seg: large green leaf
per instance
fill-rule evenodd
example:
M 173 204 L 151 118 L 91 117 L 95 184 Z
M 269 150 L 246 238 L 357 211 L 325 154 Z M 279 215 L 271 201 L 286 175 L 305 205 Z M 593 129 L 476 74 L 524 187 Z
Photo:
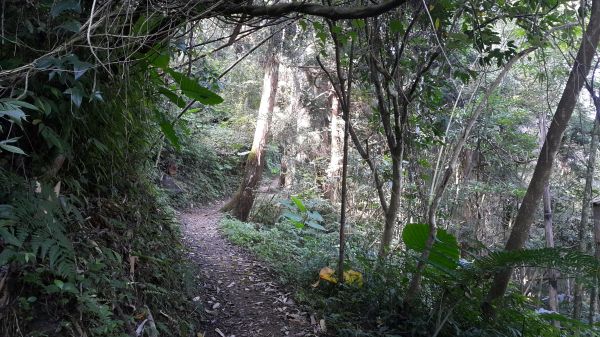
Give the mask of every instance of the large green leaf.
M 175 132 L 174 128 L 173 128 L 172 124 L 167 121 L 161 121 L 160 126 L 162 131 L 165 136 L 174 147 L 179 150 L 180 148 L 179 139 Z
M 431 250 L 428 262 L 434 265 L 450 269 L 456 269 L 460 255 L 460 250 L 456 238 L 442 229 L 438 229 L 436 233 L 436 240 Z M 407 247 L 420 253 L 425 250 L 426 242 L 429 235 L 429 225 L 413 223 L 405 226 L 402 235 L 403 240 Z
M 184 99 L 183 98 L 172 91 L 164 87 L 159 87 L 158 89 L 159 93 L 160 93 L 170 100 L 171 102 L 175 104 L 180 108 L 182 108 L 182 109 L 186 107 L 186 103 Z
M 201 103 L 207 105 L 214 105 L 222 103 L 223 99 L 218 95 L 210 90 L 200 85 L 196 80 L 189 77 L 183 74 L 172 69 L 166 69 L 166 71 L 174 80 L 180 87 L 184 95 Z
M 290 197 L 290 198 L 301 212 L 306 212 L 307 209 L 306 208 L 302 201 L 302 200 L 297 197 L 293 196 Z
M 15 141 L 13 140 L 15 139 L 10 139 L 8 140 L 0 141 L 0 152 L 4 151 L 11 152 L 17 154 L 26 155 L 26 153 L 20 148 L 16 146 L 8 144 Z

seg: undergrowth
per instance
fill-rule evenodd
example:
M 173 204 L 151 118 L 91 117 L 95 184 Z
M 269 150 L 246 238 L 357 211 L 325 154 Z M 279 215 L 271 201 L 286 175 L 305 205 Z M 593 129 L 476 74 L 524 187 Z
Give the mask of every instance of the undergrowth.
M 403 298 L 412 272 L 415 268 L 416 256 L 406 252 L 395 252 L 383 260 L 378 259 L 375 253 L 360 236 L 349 236 L 347 246 L 349 269 L 358 270 L 364 278 L 363 286 L 351 285 L 337 286 L 321 279 L 316 287 L 320 268 L 328 266 L 335 269 L 337 258 L 337 234 L 307 229 L 299 229 L 284 220 L 271 226 L 241 222 L 231 218 L 224 218 L 221 223 L 222 230 L 229 240 L 250 250 L 273 266 L 283 282 L 295 289 L 296 299 L 320 313 L 337 336 L 440 336 L 495 336 L 567 336 L 576 333 L 582 336 L 598 336 L 597 332 L 585 324 L 560 317 L 562 329 L 556 329 L 549 323 L 549 319 L 538 314 L 533 310 L 541 305 L 515 291 L 508 292 L 504 307 L 499 309 L 497 317 L 492 321 L 482 318 L 479 307 L 489 283 L 492 268 L 503 258 L 489 258 L 478 264 L 461 268 L 453 276 L 431 268 L 427 268 L 420 300 L 409 308 L 403 307 Z
M 0 261 L 0 265 L 6 265 L 3 277 L 11 282 L 5 290 L 9 302 L 2 312 L 2 330 L 9 336 L 17 336 L 19 331 L 26 331 L 32 336 L 79 336 L 83 330 L 90 336 L 130 336 L 143 320 L 152 316 L 158 332 L 166 336 L 185 336 L 193 332 L 198 322 L 197 308 L 190 299 L 195 296 L 193 267 L 184 262 L 184 249 L 180 242 L 180 233 L 173 215 L 152 184 L 142 182 L 132 185 L 130 191 L 114 198 L 96 198 L 85 201 L 73 196 L 57 196 L 51 187 L 43 185 L 39 194 L 25 179 L 1 174 L 0 179 L 0 198 L 3 202 L 1 218 L 4 243 Z
M 238 162 L 239 158 L 227 154 L 219 153 L 213 148 L 203 143 L 203 135 L 183 134 L 179 137 L 182 146 L 179 151 L 168 145 L 161 158 L 163 174 L 168 174 L 169 166 L 176 167 L 176 172 L 172 178 L 181 189 L 180 191 L 166 191 L 172 206 L 179 209 L 189 207 L 204 202 L 217 199 L 229 194 L 233 191 Z
M 160 109 L 144 72 L 135 72 L 125 81 L 116 83 L 87 73 L 78 78 L 66 71 L 49 78 L 45 73 L 32 78 L 27 96 L 19 104 L 25 105 L 22 123 L 10 124 L 9 135 L 25 141 L 16 144 L 28 155 L 0 154 L 0 336 L 192 336 L 197 332 L 202 310 L 192 299 L 198 295 L 195 267 L 187 262 L 178 225 L 167 195 L 156 184 L 155 155 L 161 132 L 154 115 L 148 112 Z

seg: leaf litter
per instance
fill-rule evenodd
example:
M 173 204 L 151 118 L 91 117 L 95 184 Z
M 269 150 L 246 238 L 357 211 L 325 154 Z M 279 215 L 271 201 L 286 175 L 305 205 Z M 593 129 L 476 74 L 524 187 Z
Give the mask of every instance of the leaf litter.
M 204 311 L 203 318 L 204 326 L 200 327 L 199 336 L 206 337 L 268 337 L 291 336 L 303 337 L 324 336 L 325 321 L 315 319 L 314 314 L 309 314 L 298 307 L 291 297 L 291 293 L 276 282 L 269 267 L 256 259 L 247 251 L 228 242 L 219 231 L 218 224 L 222 216 L 219 212 L 220 203 L 215 203 L 187 211 L 180 216 L 185 242 L 191 251 L 189 258 L 199 265 L 202 273 L 198 278 L 205 293 L 194 296 L 193 301 L 202 303 Z

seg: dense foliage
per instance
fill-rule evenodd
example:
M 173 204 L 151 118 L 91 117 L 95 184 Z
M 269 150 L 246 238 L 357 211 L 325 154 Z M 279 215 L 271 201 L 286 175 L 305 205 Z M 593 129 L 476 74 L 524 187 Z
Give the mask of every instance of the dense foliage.
M 352 1 L 340 2 L 250 1 L 187 1 L 5 0 L 0 8 L 0 336 L 192 336 L 199 332 L 203 309 L 197 300 L 199 279 L 182 243 L 176 211 L 234 194 L 227 208 L 247 223 L 228 217 L 221 223 L 226 236 L 276 266 L 282 281 L 295 289 L 297 300 L 321 313 L 333 333 L 343 336 L 535 336 L 598 335 L 600 235 L 600 208 L 589 205 L 596 196 L 599 95 L 597 85 L 600 1 L 529 0 L 525 1 Z

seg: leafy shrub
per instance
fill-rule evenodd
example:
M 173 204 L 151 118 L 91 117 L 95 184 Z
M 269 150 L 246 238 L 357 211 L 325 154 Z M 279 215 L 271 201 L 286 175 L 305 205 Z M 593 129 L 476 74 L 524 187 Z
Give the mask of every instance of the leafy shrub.
M 150 185 L 136 187 L 139 193 L 129 195 L 128 205 L 119 200 L 98 199 L 85 203 L 72 196 L 56 195 L 53 189 L 43 184 L 39 194 L 21 178 L 0 173 L 0 207 L 2 211 L 0 215 L 0 265 L 8 267 L 6 276 L 10 288 L 0 290 L 8 292 L 10 302 L 0 313 L 2 317 L 19 317 L 18 328 L 12 319 L 3 319 L 0 328 L 4 335 L 14 335 L 16 328 L 33 335 L 38 334 L 53 336 L 79 335 L 82 330 L 90 336 L 127 336 L 126 331 L 133 331 L 146 310 L 155 314 L 158 330 L 166 335 L 178 336 L 193 333 L 198 318 L 193 316 L 194 306 L 189 299 L 195 296 L 196 289 L 190 286 L 193 268 L 184 264 L 184 251 L 179 241 L 179 235 L 172 213 L 157 210 L 169 208 L 164 204 L 160 204 Z M 169 319 L 157 316 L 159 312 L 169 313 Z
M 587 270 L 588 275 L 599 267 L 593 258 L 577 252 L 554 249 L 545 249 L 530 251 L 494 253 L 472 262 L 459 261 L 457 243 L 451 234 L 443 232 L 424 274 L 421 296 L 410 308 L 403 308 L 403 297 L 428 233 L 427 225 L 410 225 L 405 236 L 406 245 L 412 250 L 392 253 L 382 261 L 363 241 L 364 237 L 350 236 L 347 243 L 348 268 L 362 272 L 364 284 L 361 288 L 350 285 L 333 286 L 329 285 L 311 286 L 318 278 L 318 271 L 325 266 L 335 267 L 337 259 L 337 234 L 313 230 L 308 227 L 301 229 L 286 221 L 267 227 L 226 218 L 221 224 L 224 233 L 233 242 L 249 249 L 273 265 L 284 282 L 296 289 L 296 299 L 318 311 L 338 336 L 483 336 L 487 337 L 514 336 L 559 336 L 576 331 L 585 336 L 599 335 L 595 328 L 560 315 L 536 314 L 535 309 L 540 305 L 514 290 L 509 291 L 504 306 L 499 307 L 497 318 L 490 322 L 481 317 L 479 306 L 485 295 L 493 271 L 525 264 L 562 269 L 565 273 Z M 552 320 L 561 321 L 562 331 L 551 325 Z

